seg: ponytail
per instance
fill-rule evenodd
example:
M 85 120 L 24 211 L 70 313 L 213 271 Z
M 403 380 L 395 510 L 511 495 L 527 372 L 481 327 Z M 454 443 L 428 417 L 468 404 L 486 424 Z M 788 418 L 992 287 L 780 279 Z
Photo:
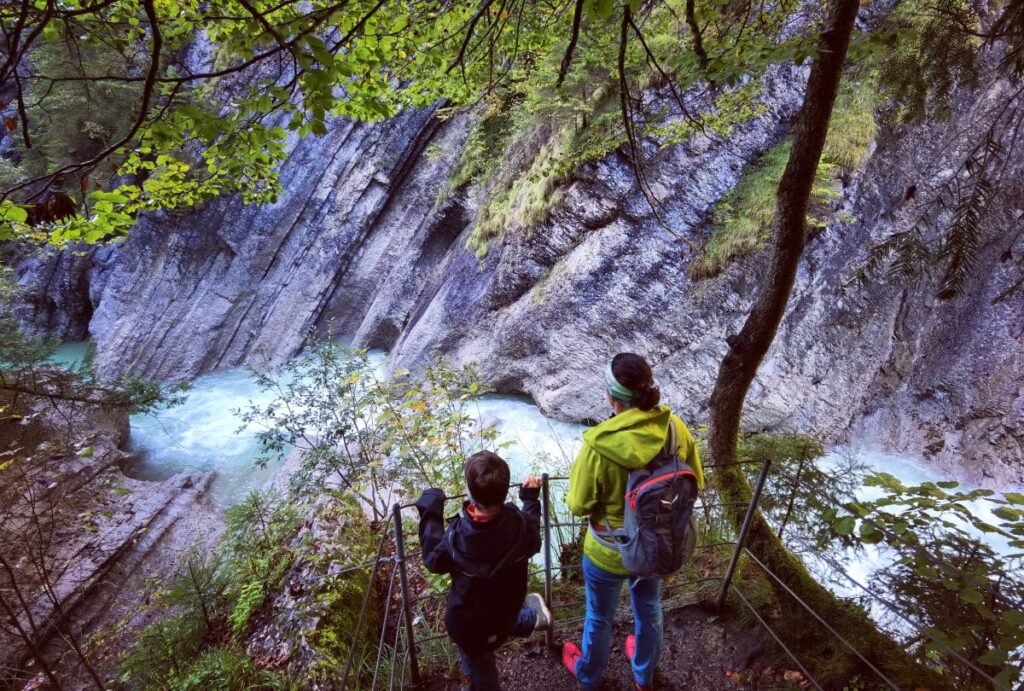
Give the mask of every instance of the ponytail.
M 610 392 L 612 397 L 636 407 L 644 411 L 649 411 L 658 405 L 660 401 L 660 391 L 654 382 L 652 369 L 643 357 L 633 353 L 620 353 L 612 358 L 608 368 Z M 617 395 L 612 385 L 613 381 L 631 393 L 628 398 Z

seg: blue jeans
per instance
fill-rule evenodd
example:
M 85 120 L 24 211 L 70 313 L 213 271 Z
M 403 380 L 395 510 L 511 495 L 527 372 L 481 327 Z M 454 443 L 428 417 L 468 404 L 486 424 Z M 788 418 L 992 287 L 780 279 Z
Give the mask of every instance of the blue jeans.
M 498 691 L 500 687 L 494 649 L 477 653 L 469 653 L 459 648 L 460 664 L 464 675 L 470 679 L 469 688 L 473 691 Z M 534 632 L 537 620 L 537 612 L 531 608 L 525 607 L 520 612 L 516 622 L 509 632 L 509 636 L 528 637 Z
M 643 686 L 652 686 L 655 669 L 662 649 L 663 628 L 660 579 L 633 579 L 609 573 L 593 563 L 588 557 L 584 556 L 583 564 L 586 598 L 586 615 L 581 646 L 582 655 L 575 664 L 576 677 L 586 691 L 597 688 L 608 662 L 613 621 L 623 581 L 628 582 L 634 616 L 637 647 L 632 667 L 636 682 Z

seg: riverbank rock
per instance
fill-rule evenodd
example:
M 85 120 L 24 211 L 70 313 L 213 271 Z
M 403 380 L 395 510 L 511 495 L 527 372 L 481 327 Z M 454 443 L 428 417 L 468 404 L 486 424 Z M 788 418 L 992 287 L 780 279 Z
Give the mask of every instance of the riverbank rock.
M 379 625 L 376 590 L 370 590 L 371 575 L 375 569 L 387 570 L 385 566 L 372 563 L 377 555 L 379 522 L 371 522 L 355 500 L 332 493 L 324 493 L 312 501 L 293 544 L 295 559 L 271 595 L 247 639 L 247 652 L 265 668 L 285 673 L 289 679 L 303 679 L 303 689 L 337 689 L 352 645 L 356 646 L 350 678 L 351 688 L 364 688 L 359 681 L 366 670 L 365 654 L 376 654 Z
M 0 628 L 0 663 L 12 682 L 22 678 L 14 670 L 23 670 L 25 680 L 40 672 L 38 657 L 46 659 L 60 678 L 95 688 L 73 647 L 80 647 L 101 678 L 117 674 L 110 665 L 118 638 L 130 629 L 134 618 L 144 619 L 145 580 L 174 573 L 181 551 L 203 543 L 200 535 L 216 536 L 218 523 L 209 521 L 205 496 L 213 474 L 178 475 L 162 482 L 141 482 L 124 476 L 118 467 L 126 460 L 128 417 L 125 411 L 63 401 L 37 399 L 0 392 L 20 416 L 18 423 L 4 425 L 2 437 L 0 508 L 0 549 L 4 563 L 0 585 L 10 596 L 8 604 L 14 606 L 13 628 Z

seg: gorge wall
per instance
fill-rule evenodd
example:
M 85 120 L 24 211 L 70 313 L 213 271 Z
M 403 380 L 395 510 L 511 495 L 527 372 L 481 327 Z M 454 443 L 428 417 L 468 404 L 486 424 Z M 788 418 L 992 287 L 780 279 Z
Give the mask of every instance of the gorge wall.
M 499 391 L 529 394 L 549 414 L 573 420 L 605 415 L 602 369 L 609 355 L 629 349 L 650 357 L 666 400 L 693 424 L 705 423 L 707 402 L 728 335 L 739 329 L 755 294 L 766 258 L 757 254 L 735 262 L 717 277 L 695 282 L 687 271 L 693 250 L 710 232 L 709 214 L 751 161 L 781 139 L 799 104 L 805 70 L 781 66 L 765 79 L 766 113 L 737 128 L 726 144 L 698 135 L 686 144 L 649 151 L 651 185 L 663 202 L 662 216 L 677 238 L 656 220 L 619 152 L 576 170 L 546 220 L 530 230 L 511 229 L 491 241 L 485 259 L 465 247 L 480 205 L 478 190 L 462 189 L 441 198 L 472 123 L 469 115 L 440 120 L 432 111 L 410 112 L 380 125 L 337 121 L 326 136 L 295 142 L 281 173 L 285 190 L 277 203 L 256 209 L 228 199 L 193 213 L 150 216 L 117 246 L 21 258 L 18 279 L 28 290 L 20 317 L 35 330 L 70 340 L 94 338 L 101 372 L 180 378 L 245 364 L 275 365 L 297 353 L 311 333 L 353 336 L 355 344 L 390 350 L 392 367 L 417 367 L 439 350 L 459 362 L 472 362 Z M 753 429 L 802 429 L 835 441 L 864 442 L 921 455 L 958 474 L 996 484 L 1024 481 L 1024 294 L 1006 290 L 1021 281 L 1024 145 L 1010 152 L 1002 180 L 1004 201 L 986 217 L 990 227 L 964 298 L 941 302 L 929 280 L 912 285 L 883 273 L 865 285 L 853 279 L 874 243 L 913 222 L 933 193 L 959 168 L 974 142 L 962 132 L 984 126 L 987 106 L 1006 85 L 964 95 L 953 120 L 916 126 L 884 126 L 864 167 L 847 178 L 834 220 L 810 241 L 785 321 L 749 395 L 745 423 Z

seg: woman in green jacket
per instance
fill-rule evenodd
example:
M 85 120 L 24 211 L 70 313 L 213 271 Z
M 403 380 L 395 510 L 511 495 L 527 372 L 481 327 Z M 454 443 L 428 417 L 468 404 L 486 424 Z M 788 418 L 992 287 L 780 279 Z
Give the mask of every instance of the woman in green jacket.
M 665 447 L 670 423 L 675 426 L 679 455 L 696 472 L 699 490 L 704 488 L 704 478 L 699 456 L 693 437 L 682 421 L 665 406 L 659 404 L 660 392 L 654 382 L 651 367 L 641 356 L 631 353 L 619 353 L 609 362 L 606 371 L 606 385 L 608 400 L 614 411 L 613 417 L 583 433 L 584 444 L 572 467 L 567 501 L 569 510 L 576 515 L 589 517 L 589 526 L 584 542 L 583 570 L 586 590 L 586 615 L 581 648 L 571 641 L 563 646 L 563 663 L 584 689 L 596 689 L 607 664 L 613 620 L 623 582 L 628 580 L 635 621 L 635 634 L 627 637 L 625 645 L 638 689 L 650 689 L 662 644 L 661 580 L 629 578 L 618 552 L 594 539 L 592 531 L 621 528 L 624 520 L 624 496 L 629 471 L 646 465 Z

